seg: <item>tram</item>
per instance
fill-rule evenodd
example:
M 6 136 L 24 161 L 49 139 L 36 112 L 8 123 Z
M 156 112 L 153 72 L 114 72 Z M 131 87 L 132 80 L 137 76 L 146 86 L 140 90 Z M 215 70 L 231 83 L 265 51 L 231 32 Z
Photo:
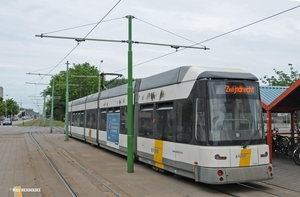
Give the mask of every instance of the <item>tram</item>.
M 258 79 L 252 74 L 242 70 L 233 68 L 219 68 L 188 66 L 183 66 L 159 74 L 134 81 L 133 86 L 134 124 L 133 128 L 134 136 L 134 156 L 136 160 L 151 165 L 158 170 L 165 171 L 193 179 L 197 182 L 212 184 L 223 184 L 258 181 L 273 179 L 273 168 L 269 156 L 269 148 L 265 141 L 264 128 Z M 69 102 L 69 115 L 70 119 L 69 136 L 86 141 L 123 155 L 127 155 L 127 83 L 120 86 L 94 94 Z

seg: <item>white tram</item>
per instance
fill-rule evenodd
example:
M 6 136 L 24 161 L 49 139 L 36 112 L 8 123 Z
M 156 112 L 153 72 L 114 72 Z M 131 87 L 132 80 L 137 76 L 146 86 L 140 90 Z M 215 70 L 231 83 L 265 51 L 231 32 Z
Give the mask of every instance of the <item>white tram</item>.
M 195 181 L 213 184 L 223 184 L 273 179 L 273 168 L 269 158 L 269 149 L 265 142 L 264 128 L 258 80 L 255 76 L 242 70 L 234 69 L 185 66 L 139 80 L 133 83 L 134 93 L 134 152 L 136 160 L 152 165 L 156 168 L 194 179 Z M 120 86 L 73 101 L 69 103 L 70 131 L 70 136 L 81 139 L 127 156 L 127 84 Z

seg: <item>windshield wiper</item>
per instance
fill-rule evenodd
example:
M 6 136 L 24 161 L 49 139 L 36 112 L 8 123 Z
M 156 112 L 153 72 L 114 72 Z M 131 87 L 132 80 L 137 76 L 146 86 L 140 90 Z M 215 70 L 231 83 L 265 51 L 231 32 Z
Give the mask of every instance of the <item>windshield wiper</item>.
M 242 144 L 243 149 L 245 149 L 251 142 L 253 138 L 259 131 L 262 127 L 262 125 L 260 128 L 253 133 L 251 137 L 244 145 Z

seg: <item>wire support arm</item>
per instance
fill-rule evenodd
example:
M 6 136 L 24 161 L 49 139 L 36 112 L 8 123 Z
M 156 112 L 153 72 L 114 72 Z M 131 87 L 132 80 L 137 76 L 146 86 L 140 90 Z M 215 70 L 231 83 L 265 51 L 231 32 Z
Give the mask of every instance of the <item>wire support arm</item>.
M 35 35 L 36 37 L 47 38 L 67 39 L 69 39 L 74 40 L 78 42 L 89 41 L 96 41 L 111 42 L 128 43 L 130 42 L 134 44 L 142 44 L 149 45 L 164 46 L 168 46 L 176 49 L 177 51 L 178 49 L 179 48 L 183 48 L 200 49 L 209 50 L 209 48 L 205 47 L 206 46 L 202 47 L 189 46 L 179 45 L 170 44 L 156 43 L 144 42 L 128 40 L 114 40 L 104 39 L 86 38 L 73 37 L 55 36 L 51 36 L 40 34 L 42 35 Z
M 143 44 L 150 45 L 165 46 L 170 46 L 172 48 L 176 48 L 174 49 L 178 50 L 178 48 L 186 48 L 197 49 L 201 49 L 208 50 L 210 49 L 204 46 L 205 47 L 186 46 L 182 45 L 167 44 L 159 43 L 141 42 L 137 41 L 133 41 L 134 44 Z
M 122 40 L 116 40 L 100 39 L 88 38 L 72 37 L 56 36 L 51 36 L 40 34 L 42 35 L 35 35 L 35 37 L 45 38 L 49 38 L 64 39 L 74 40 L 78 42 L 89 41 L 98 41 L 113 42 L 118 42 L 125 43 L 128 41 Z

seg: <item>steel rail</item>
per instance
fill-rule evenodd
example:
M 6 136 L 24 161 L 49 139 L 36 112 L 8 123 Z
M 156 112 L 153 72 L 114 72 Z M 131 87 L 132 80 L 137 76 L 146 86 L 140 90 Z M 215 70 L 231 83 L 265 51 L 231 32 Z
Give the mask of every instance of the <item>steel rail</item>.
M 113 189 L 106 184 L 105 183 L 105 182 L 100 179 L 92 173 L 78 162 L 66 151 L 62 148 L 57 145 L 46 137 L 46 136 L 39 132 L 37 133 L 42 136 L 45 140 L 51 144 L 61 153 L 69 159 L 74 163 L 75 163 L 82 169 L 91 176 L 99 182 L 106 188 L 114 194 L 115 196 L 120 197 L 122 196 L 119 194 Z
M 29 132 L 31 137 L 35 142 L 39 148 L 41 152 L 51 166 L 54 170 L 63 183 L 64 185 L 67 189 L 71 195 L 73 197 L 77 197 L 76 193 L 73 191 L 71 187 L 59 172 L 58 170 L 53 163 L 46 154 L 40 145 L 37 141 L 32 134 L 32 132 Z

